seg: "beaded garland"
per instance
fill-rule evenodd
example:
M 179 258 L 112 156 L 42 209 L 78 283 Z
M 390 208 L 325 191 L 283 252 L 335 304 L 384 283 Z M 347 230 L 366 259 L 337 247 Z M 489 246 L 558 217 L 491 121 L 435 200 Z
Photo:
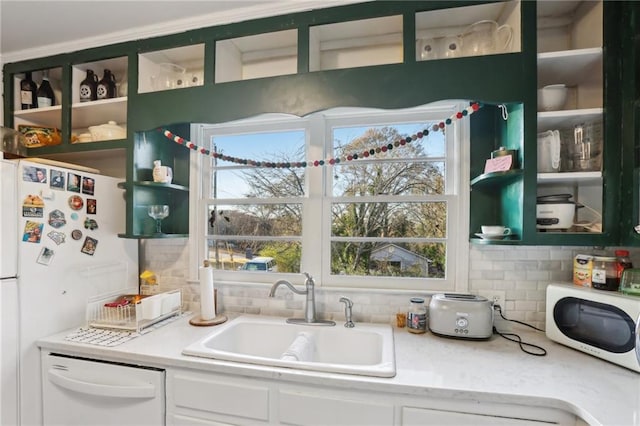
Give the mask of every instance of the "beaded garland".
M 405 145 L 413 141 L 419 140 L 428 135 L 430 130 L 426 129 L 414 135 L 399 139 L 393 143 L 376 147 L 371 149 L 337 158 L 333 158 L 310 161 L 294 162 L 275 162 L 259 161 L 234 157 L 211 151 L 203 147 L 199 147 L 192 142 L 174 134 L 168 130 L 164 129 L 159 129 L 167 139 L 203 154 L 224 161 L 256 167 L 267 168 L 294 168 L 317 167 L 329 165 L 333 166 L 337 164 L 369 157 L 374 155 L 387 152 L 391 150 Z M 479 103 L 475 102 L 469 106 L 462 110 L 454 114 L 445 120 L 433 125 L 430 131 L 439 131 L 444 130 L 447 125 L 451 125 L 454 120 L 459 120 L 476 112 L 481 106 Z

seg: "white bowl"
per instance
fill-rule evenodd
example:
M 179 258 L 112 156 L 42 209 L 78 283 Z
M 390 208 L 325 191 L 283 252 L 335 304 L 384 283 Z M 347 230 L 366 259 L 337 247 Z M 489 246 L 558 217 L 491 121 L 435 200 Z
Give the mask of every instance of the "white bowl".
M 567 87 L 563 84 L 555 84 L 546 86 L 538 90 L 538 111 L 553 111 L 562 109 L 567 99 Z
M 93 141 L 99 141 L 117 139 L 122 139 L 126 138 L 126 129 L 122 127 L 117 125 L 116 121 L 109 121 L 108 123 L 96 126 L 92 126 L 88 128 L 90 132 Z

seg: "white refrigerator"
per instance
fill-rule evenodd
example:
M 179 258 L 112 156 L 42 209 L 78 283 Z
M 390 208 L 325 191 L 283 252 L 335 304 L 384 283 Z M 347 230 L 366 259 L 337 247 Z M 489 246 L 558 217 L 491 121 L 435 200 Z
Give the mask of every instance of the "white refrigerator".
M 138 289 L 138 241 L 118 237 L 125 229 L 125 207 L 124 192 L 117 187 L 118 179 L 97 174 L 94 170 L 62 163 L 24 160 L 0 160 L 0 319 L 0 342 L 2 350 L 0 354 L 0 425 L 42 425 L 42 392 L 40 356 L 36 342 L 40 338 L 86 324 L 86 303 L 93 298 L 126 293 L 136 293 Z

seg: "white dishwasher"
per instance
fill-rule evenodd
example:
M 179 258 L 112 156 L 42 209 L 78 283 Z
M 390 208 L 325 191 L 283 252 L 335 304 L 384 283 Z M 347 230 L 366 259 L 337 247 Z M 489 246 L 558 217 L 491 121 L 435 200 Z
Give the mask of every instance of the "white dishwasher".
M 165 424 L 165 370 L 106 362 L 43 352 L 42 356 L 43 390 L 43 421 L 45 426 L 54 425 L 74 426 L 109 425 L 151 425 L 156 426 Z

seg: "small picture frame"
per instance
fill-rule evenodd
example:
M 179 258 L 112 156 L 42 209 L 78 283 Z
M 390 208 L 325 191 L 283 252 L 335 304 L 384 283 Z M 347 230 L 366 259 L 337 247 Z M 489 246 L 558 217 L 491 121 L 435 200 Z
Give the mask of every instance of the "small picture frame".
M 23 181 L 27 182 L 31 182 L 46 183 L 47 181 L 47 169 L 43 168 L 30 166 L 23 167 Z
M 55 170 L 52 169 L 50 172 L 50 187 L 54 189 L 60 190 L 64 190 L 65 188 L 65 174 L 63 171 Z
M 90 255 L 94 255 L 98 241 L 95 239 L 90 237 L 86 237 L 82 247 L 81 252 Z
M 82 178 L 82 193 L 85 194 L 90 195 L 94 195 L 95 187 L 95 179 L 86 176 Z
M 67 178 L 67 191 L 76 192 L 80 192 L 81 179 L 82 179 L 80 175 L 73 173 L 68 173 Z
M 49 265 L 50 265 L 52 261 L 55 254 L 54 250 L 50 249 L 47 247 L 43 247 L 39 254 L 39 255 L 37 259 L 37 263 L 48 266 Z
M 95 199 L 87 198 L 86 203 L 86 213 L 89 214 L 97 214 L 97 200 Z

